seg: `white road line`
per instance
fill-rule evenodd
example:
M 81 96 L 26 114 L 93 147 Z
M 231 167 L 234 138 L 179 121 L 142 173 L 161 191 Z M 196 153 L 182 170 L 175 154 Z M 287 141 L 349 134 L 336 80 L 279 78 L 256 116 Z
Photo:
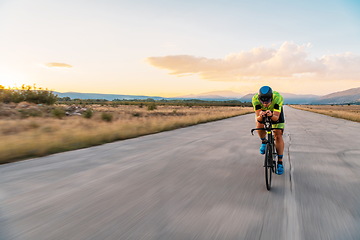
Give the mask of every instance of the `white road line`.
M 295 187 L 293 175 L 294 167 L 291 162 L 291 156 L 290 152 L 291 142 L 291 136 L 289 132 L 288 135 L 289 138 L 287 150 L 288 148 L 288 164 L 284 167 L 286 168 L 285 177 L 285 200 L 284 198 L 285 215 L 283 219 L 284 223 L 283 222 L 284 230 L 284 239 L 289 240 L 289 239 L 294 240 L 299 240 L 301 239 L 300 235 L 300 231 L 297 211 L 297 207 L 295 195 Z

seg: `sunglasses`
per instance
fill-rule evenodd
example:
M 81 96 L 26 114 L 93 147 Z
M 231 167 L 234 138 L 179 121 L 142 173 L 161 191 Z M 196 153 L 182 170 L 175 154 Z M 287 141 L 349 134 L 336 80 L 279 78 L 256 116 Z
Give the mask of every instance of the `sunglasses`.
M 272 99 L 270 98 L 260 98 L 261 103 L 266 103 L 264 104 L 270 103 Z

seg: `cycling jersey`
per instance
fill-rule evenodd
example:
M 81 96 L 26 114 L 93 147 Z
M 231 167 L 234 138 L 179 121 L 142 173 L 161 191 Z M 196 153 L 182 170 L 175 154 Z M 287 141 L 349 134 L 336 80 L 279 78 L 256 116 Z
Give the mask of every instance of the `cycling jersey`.
M 270 107 L 265 107 L 258 98 L 258 93 L 253 96 L 252 99 L 252 104 L 254 108 L 254 111 L 259 110 L 268 110 L 278 112 L 280 112 L 279 120 L 277 122 L 273 122 L 273 127 L 276 128 L 284 128 L 284 123 L 285 121 L 283 111 L 283 98 L 278 92 L 274 91 L 273 90 L 273 95 L 271 103 L 269 106 Z
M 271 105 L 270 103 L 269 107 L 265 107 L 260 101 L 258 98 L 258 93 L 253 96 L 252 100 L 252 104 L 254 108 L 255 111 L 260 109 L 263 110 L 267 110 L 281 112 L 282 107 L 283 103 L 283 98 L 278 92 L 274 91 L 273 90 L 273 95 Z

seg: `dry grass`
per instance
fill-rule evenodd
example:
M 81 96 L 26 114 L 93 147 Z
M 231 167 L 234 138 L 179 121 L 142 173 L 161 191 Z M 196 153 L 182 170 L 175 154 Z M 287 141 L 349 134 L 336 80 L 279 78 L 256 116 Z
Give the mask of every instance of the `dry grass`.
M 48 116 L 44 117 L 40 117 L 16 118 L 14 114 L 8 114 L 7 118 L 2 116 L 0 120 L 0 136 L 4 140 L 0 146 L 0 163 L 4 163 L 26 158 L 46 155 L 59 152 L 88 147 L 122 139 L 126 139 L 197 124 L 240 115 L 252 112 L 252 108 L 232 107 L 194 107 L 164 106 L 157 106 L 157 110 L 149 111 L 146 107 L 140 108 L 137 106 L 120 106 L 116 107 L 102 106 L 91 106 L 94 112 L 93 118 L 89 119 L 78 116 L 65 117 L 61 119 L 52 118 Z M 108 122 L 102 119 L 102 113 L 112 114 L 112 121 Z
M 354 121 L 356 122 L 360 122 L 360 105 L 332 105 L 334 106 L 328 105 L 292 105 L 292 107 L 299 109 L 313 112 L 323 114 L 334 117 L 338 118 L 342 118 L 348 120 Z

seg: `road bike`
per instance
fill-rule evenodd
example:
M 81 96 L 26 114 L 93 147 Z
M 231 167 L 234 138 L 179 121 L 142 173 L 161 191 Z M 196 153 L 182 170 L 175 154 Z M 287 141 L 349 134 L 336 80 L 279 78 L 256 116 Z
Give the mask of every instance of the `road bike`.
M 265 130 L 267 134 L 266 141 L 266 146 L 264 163 L 265 173 L 265 177 L 266 187 L 269 192 L 271 188 L 272 178 L 272 173 L 275 173 L 277 170 L 276 162 L 276 158 L 277 154 L 274 139 L 273 130 L 276 129 L 282 129 L 280 128 L 272 128 L 272 123 L 270 117 L 266 116 L 264 122 L 264 128 L 259 128 L 251 129 L 251 134 L 254 135 L 253 131 L 261 130 Z

